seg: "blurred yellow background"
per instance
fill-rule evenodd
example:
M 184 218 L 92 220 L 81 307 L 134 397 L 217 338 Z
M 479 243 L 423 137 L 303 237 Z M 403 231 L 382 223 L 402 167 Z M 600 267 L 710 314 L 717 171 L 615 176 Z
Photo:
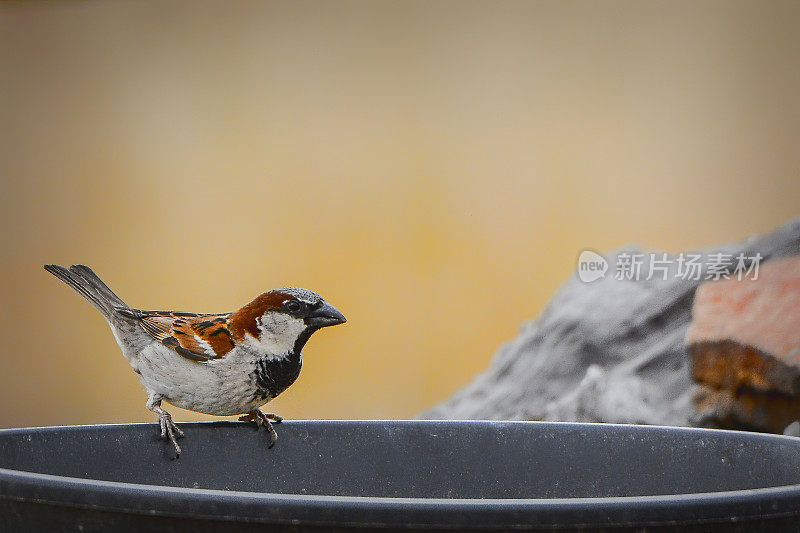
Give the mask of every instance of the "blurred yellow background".
M 576 256 L 584 246 L 605 251 L 630 243 L 672 251 L 702 247 L 766 231 L 800 212 L 800 2 L 610 2 L 557 0 L 544 2 L 100 2 L 16 2 L 0 4 L 0 142 L 2 289 L 0 308 L 0 426 L 151 421 L 142 389 L 98 312 L 41 268 L 43 263 L 87 263 L 134 307 L 214 312 L 233 310 L 272 286 L 301 285 L 318 291 L 347 315 L 349 324 L 318 333 L 307 346 L 302 378 L 269 408 L 289 418 L 407 418 L 445 398 L 486 366 L 497 346 L 514 335 L 521 322 L 538 314 L 561 282 L 572 275 Z M 178 421 L 213 418 L 173 409 Z

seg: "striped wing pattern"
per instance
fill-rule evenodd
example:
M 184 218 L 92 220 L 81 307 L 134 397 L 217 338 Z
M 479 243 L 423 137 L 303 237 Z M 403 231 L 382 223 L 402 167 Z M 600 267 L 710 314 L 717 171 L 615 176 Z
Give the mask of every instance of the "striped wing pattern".
M 203 362 L 213 359 L 221 358 L 233 349 L 234 345 L 233 336 L 228 327 L 231 314 L 201 314 L 165 311 L 141 311 L 139 316 L 140 322 L 145 331 L 156 340 L 175 351 L 181 356 L 194 361 Z

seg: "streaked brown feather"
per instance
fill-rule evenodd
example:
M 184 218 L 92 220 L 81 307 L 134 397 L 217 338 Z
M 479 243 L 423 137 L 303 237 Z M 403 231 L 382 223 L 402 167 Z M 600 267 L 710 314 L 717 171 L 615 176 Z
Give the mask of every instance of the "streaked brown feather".
M 162 344 L 174 350 L 180 355 L 186 358 L 197 361 L 205 361 L 223 357 L 233 349 L 234 345 L 233 336 L 228 328 L 229 314 L 199 314 L 162 311 L 145 311 L 140 321 L 145 331 Z

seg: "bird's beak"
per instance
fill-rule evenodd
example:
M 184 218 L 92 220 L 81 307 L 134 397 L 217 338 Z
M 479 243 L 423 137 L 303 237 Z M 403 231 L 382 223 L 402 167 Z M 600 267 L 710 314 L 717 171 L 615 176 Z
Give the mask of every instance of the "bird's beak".
M 309 326 L 317 328 L 338 325 L 346 322 L 346 319 L 344 315 L 334 307 L 324 301 L 319 307 L 310 311 L 305 318 L 305 323 Z

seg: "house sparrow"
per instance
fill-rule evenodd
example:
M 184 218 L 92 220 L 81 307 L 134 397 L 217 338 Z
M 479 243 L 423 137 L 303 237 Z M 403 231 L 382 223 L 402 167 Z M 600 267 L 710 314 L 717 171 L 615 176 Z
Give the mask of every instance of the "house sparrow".
M 271 422 L 280 423 L 282 418 L 274 414 L 265 414 L 259 408 L 280 394 L 296 380 L 301 370 L 303 347 L 313 333 L 321 328 L 345 323 L 345 316 L 313 291 L 295 287 L 278 288 L 264 293 L 237 311 L 223 314 L 204 314 L 164 311 L 145 311 L 129 307 L 86 265 L 73 265 L 69 269 L 56 265 L 45 265 L 45 269 L 72 287 L 102 313 L 108 322 L 120 348 L 149 394 L 146 407 L 158 414 L 162 438 L 168 438 L 174 446 L 177 458 L 182 451 L 176 440 L 184 435 L 161 405 L 164 400 L 181 408 L 213 415 L 243 415 L 240 419 L 265 426 L 270 438 L 269 448 L 276 444 L 277 434 Z

